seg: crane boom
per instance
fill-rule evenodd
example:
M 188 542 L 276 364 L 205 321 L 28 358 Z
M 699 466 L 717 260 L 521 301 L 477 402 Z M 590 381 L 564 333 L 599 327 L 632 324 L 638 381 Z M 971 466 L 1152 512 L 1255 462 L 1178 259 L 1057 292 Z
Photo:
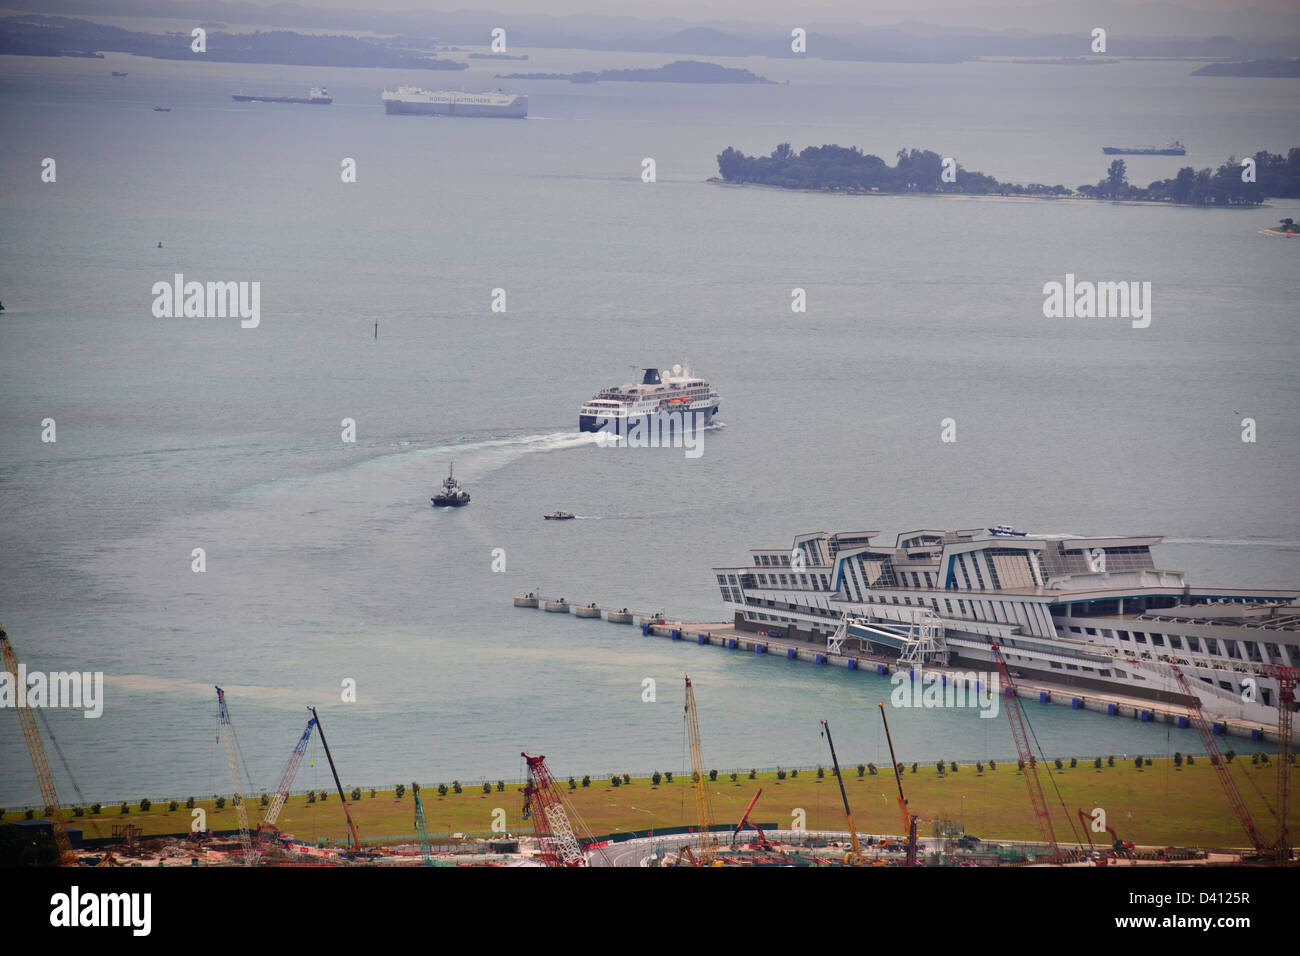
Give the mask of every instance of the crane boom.
M 77 858 L 72 849 L 66 825 L 59 815 L 59 798 L 31 707 L 24 701 L 16 707 L 41 792 L 45 814 L 50 822 L 61 865 L 75 865 Z M 20 670 L 6 632 L 0 626 L 0 651 L 3 655 L 5 670 L 9 673 L 16 700 L 25 698 L 25 686 L 20 679 Z
M 313 716 L 308 722 L 283 772 L 273 797 L 257 830 L 257 840 L 260 845 L 267 840 L 287 799 L 290 789 L 306 750 L 313 730 L 316 725 L 316 720 Z
M 840 790 L 851 839 L 852 851 L 846 858 L 845 863 L 849 865 L 859 865 L 862 860 L 858 833 L 852 817 L 836 754 L 827 721 L 822 719 L 821 724 L 829 746 L 832 757 L 833 767 Z
M 414 804 L 414 820 L 420 845 L 423 864 L 427 866 L 433 866 L 430 836 L 429 838 L 424 810 L 420 799 L 418 785 L 413 788 Z
M 236 811 L 240 832 L 240 841 L 243 847 L 246 863 L 252 863 L 252 849 L 247 814 L 242 793 L 242 787 L 240 779 L 237 744 L 223 688 L 216 686 L 216 690 L 219 704 L 219 725 L 225 741 L 225 748 L 232 789 L 232 801 Z
M 349 830 L 352 848 L 354 852 L 358 852 L 362 849 L 356 827 L 347 804 L 346 798 L 321 725 L 315 708 L 311 706 L 310 710 L 323 746 L 343 808 Z
M 752 798 L 734 829 L 732 835 L 732 844 L 734 845 L 736 836 L 748 825 L 754 829 L 758 835 L 757 847 L 768 849 L 770 845 L 762 828 L 748 819 L 762 792 L 761 786 Z
M 1277 810 L 1280 823 L 1279 835 L 1275 848 L 1275 861 L 1281 865 L 1289 865 L 1291 857 L 1288 817 L 1289 813 L 1291 764 L 1293 745 L 1293 711 L 1296 680 L 1300 672 L 1298 668 L 1273 665 L 1266 671 L 1277 678 L 1279 686 L 1278 710 L 1277 797 Z
M 879 706 L 891 756 L 891 763 L 894 773 L 898 790 L 898 803 L 907 843 L 905 866 L 916 866 L 918 852 L 918 841 L 917 837 L 918 817 L 910 812 L 903 790 L 895 752 L 893 746 L 883 702 Z
M 1267 852 L 1268 848 L 1261 837 L 1220 752 L 1211 729 L 1204 716 L 1198 696 L 1192 692 L 1180 668 L 1170 658 L 1167 662 L 1178 684 L 1180 691 L 1189 701 L 1189 717 L 1200 738 L 1233 811 L 1255 850 L 1262 853 Z
M 530 756 L 526 753 L 520 753 L 527 763 L 528 777 L 523 789 L 523 818 L 532 820 L 539 847 L 539 856 L 548 867 L 578 867 L 590 865 L 571 818 L 576 822 L 583 839 L 589 846 L 596 842 L 575 810 L 567 801 L 546 766 L 544 756 Z M 606 865 L 612 865 L 602 850 L 596 849 L 594 855 Z
M 1037 772 L 1036 761 L 1030 745 L 1014 684 L 997 644 L 991 644 L 1001 680 L 1011 693 L 1005 697 L 1005 704 L 1012 733 L 1020 760 L 1024 765 L 1024 774 L 1031 801 L 1044 841 L 1048 846 L 1050 862 L 1061 863 L 1063 857 L 1056 838 L 1040 780 Z
M 712 815 L 703 766 L 701 742 L 695 698 L 691 680 L 687 674 L 685 680 L 685 717 L 689 739 L 692 764 L 692 780 L 697 816 L 699 852 L 694 855 L 694 863 L 699 866 L 712 865 L 717 853 L 717 844 L 712 834 Z

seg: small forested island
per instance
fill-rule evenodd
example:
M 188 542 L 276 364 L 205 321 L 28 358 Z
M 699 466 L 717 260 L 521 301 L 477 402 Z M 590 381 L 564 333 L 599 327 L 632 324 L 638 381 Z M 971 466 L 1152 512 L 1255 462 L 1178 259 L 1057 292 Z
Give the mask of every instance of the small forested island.
M 1293 147 L 1286 156 L 1262 151 L 1254 155 L 1255 182 L 1242 182 L 1244 165 L 1231 157 L 1215 171 L 1184 166 L 1173 179 L 1155 181 L 1145 188 L 1128 183 L 1126 162 L 1114 159 L 1102 180 L 1072 190 L 1062 185 L 1005 183 L 980 172 L 970 171 L 930 150 L 898 150 L 895 166 L 858 148 L 827 145 L 795 151 L 785 142 L 767 156 L 748 156 L 730 146 L 717 156 L 721 183 L 752 184 L 853 194 L 912 193 L 934 194 L 1060 197 L 1217 206 L 1259 205 L 1267 198 L 1300 198 L 1300 147 Z
M 1274 77 L 1293 78 L 1300 77 L 1300 58 L 1280 58 L 1276 59 L 1260 59 L 1241 62 L 1212 63 L 1193 71 L 1191 75 L 1196 76 L 1240 77 Z
M 770 84 L 774 82 L 744 69 L 723 67 L 709 62 L 680 60 L 656 69 L 636 69 L 589 71 L 574 73 L 533 73 L 497 74 L 497 78 L 515 80 L 567 80 L 578 83 L 592 83 L 600 81 L 751 84 Z

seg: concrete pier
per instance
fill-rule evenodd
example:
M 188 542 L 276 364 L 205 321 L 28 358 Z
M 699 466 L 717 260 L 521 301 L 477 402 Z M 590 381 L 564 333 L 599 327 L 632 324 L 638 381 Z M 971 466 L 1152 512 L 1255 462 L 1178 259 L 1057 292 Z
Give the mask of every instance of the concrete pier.
M 625 610 L 612 612 L 589 605 L 574 611 L 597 612 L 580 614 L 585 617 L 597 617 L 603 610 L 609 620 L 634 617 L 640 634 L 710 645 L 741 652 L 778 655 L 786 659 L 872 672 L 884 676 L 911 669 L 896 660 L 855 651 L 844 654 L 830 654 L 824 641 L 807 641 L 737 629 L 732 622 L 689 622 L 667 619 L 661 614 L 633 615 Z M 1142 698 L 1117 693 L 1092 691 L 1035 679 L 1017 679 L 1015 690 L 1017 698 L 1105 714 L 1113 717 L 1190 727 L 1186 709 Z M 1236 719 L 1215 719 L 1207 715 L 1216 735 L 1236 737 L 1277 744 L 1277 726 Z M 945 682 L 970 672 L 971 667 L 927 666 L 926 672 L 943 675 Z M 546 609 L 550 611 L 552 602 L 546 601 Z

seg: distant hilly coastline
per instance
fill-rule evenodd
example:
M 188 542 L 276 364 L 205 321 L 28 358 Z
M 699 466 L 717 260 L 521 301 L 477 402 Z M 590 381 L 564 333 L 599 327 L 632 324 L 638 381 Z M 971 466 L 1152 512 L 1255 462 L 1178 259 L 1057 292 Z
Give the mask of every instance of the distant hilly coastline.
M 497 74 L 495 78 L 514 80 L 566 80 L 577 83 L 594 83 L 600 81 L 635 82 L 707 83 L 722 84 L 770 84 L 775 82 L 744 69 L 728 68 L 708 62 L 680 60 L 655 69 L 634 69 L 591 71 L 572 73 L 527 73 Z
M 511 48 L 576 49 L 714 58 L 757 56 L 879 62 L 956 63 L 988 57 L 1074 58 L 1090 55 L 1092 24 L 1051 8 L 1068 8 L 1070 4 L 1040 4 L 1041 17 L 1016 15 L 1014 26 L 930 24 L 913 20 L 889 26 L 849 22 L 807 22 L 805 53 L 792 50 L 791 24 L 710 19 L 702 8 L 691 21 L 680 17 L 641 18 L 614 13 L 573 15 L 504 14 L 485 10 L 378 10 L 357 2 L 354 9 L 295 2 L 255 3 L 244 0 L 113 0 L 113 15 L 263 25 L 268 29 L 339 33 L 360 30 L 390 37 L 436 37 L 440 45 L 483 46 L 495 27 L 508 26 Z M 1162 36 L 1157 23 L 1108 19 L 1107 56 L 1126 58 L 1191 58 L 1214 61 L 1242 61 L 1300 56 L 1300 13 L 1215 13 L 1184 9 L 1179 12 L 1181 35 Z M 5 8 L 37 14 L 61 13 L 68 16 L 105 16 L 104 0 L 5 0 Z M 1111 4 L 1117 8 L 1147 5 Z
M 1192 76 L 1295 78 L 1300 78 L 1300 59 L 1261 59 L 1242 62 L 1212 63 L 1192 72 Z
M 210 61 L 313 66 L 370 67 L 440 70 L 466 70 L 468 63 L 438 59 L 430 52 L 405 48 L 390 42 L 366 40 L 341 35 L 310 35 L 287 31 L 245 34 L 207 33 L 205 58 Z M 155 34 L 136 32 L 84 20 L 28 14 L 0 19 L 0 54 L 55 57 L 99 55 L 101 50 L 162 59 L 193 59 L 189 33 Z

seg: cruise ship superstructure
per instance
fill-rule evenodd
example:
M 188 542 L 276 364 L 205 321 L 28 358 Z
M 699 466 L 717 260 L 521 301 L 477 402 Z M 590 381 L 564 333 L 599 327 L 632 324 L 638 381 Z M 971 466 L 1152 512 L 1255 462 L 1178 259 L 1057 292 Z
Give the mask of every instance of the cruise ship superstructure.
M 603 389 L 581 407 L 579 417 L 579 429 L 583 432 L 605 431 L 626 434 L 638 421 L 647 422 L 659 416 L 669 416 L 688 427 L 710 425 L 720 408 L 720 394 L 710 383 L 694 375 L 689 365 L 675 365 L 670 369 L 645 368 L 640 384 L 629 383 Z
M 1175 661 L 1208 715 L 1276 724 L 1279 685 L 1266 666 L 1300 667 L 1300 591 L 1190 586 L 1184 572 L 1157 569 L 1151 550 L 1161 537 L 1084 537 L 1031 534 L 1013 537 L 984 528 L 958 531 L 918 530 L 898 535 L 893 545 L 874 543 L 879 531 L 797 536 L 791 549 L 752 550 L 750 565 L 713 568 L 724 601 L 740 629 L 830 640 L 830 646 L 923 663 L 929 661 L 985 671 L 995 670 L 990 644 L 999 644 L 1009 667 L 1026 678 L 1156 701 L 1185 702 L 1167 660 Z

